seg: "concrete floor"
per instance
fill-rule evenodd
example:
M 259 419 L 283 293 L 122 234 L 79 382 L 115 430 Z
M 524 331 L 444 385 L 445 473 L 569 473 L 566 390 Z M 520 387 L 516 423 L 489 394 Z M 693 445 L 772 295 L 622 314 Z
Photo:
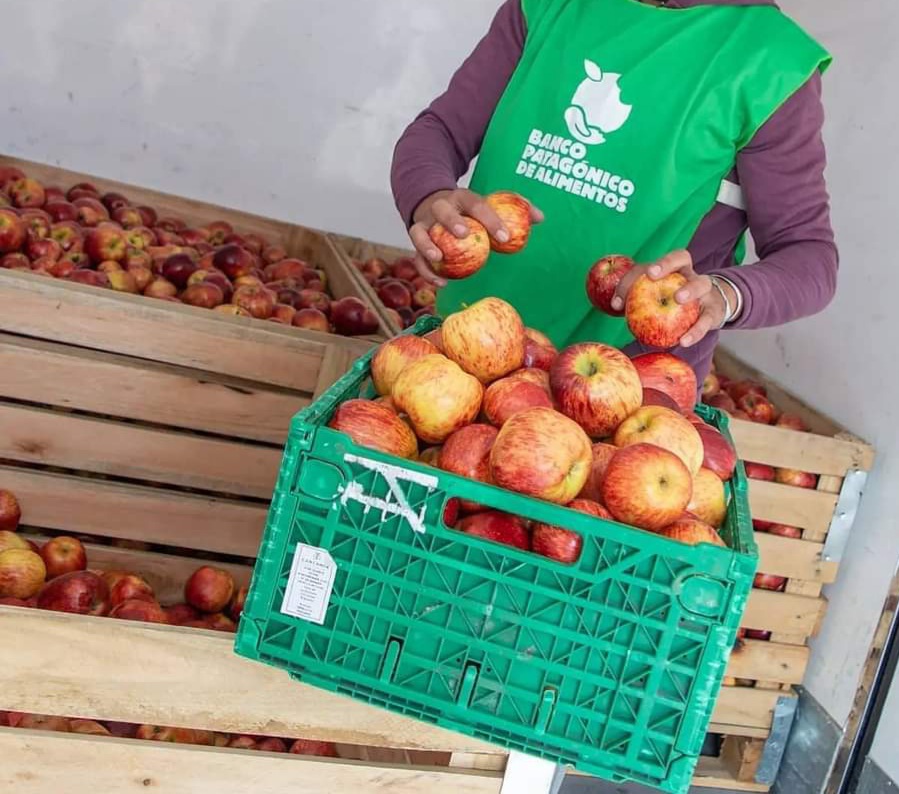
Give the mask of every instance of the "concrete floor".
M 560 794 L 659 794 L 656 790 L 651 789 L 637 785 L 618 785 L 602 782 L 595 779 L 580 777 L 568 777 L 563 783 Z M 738 793 L 724 790 L 703 788 L 691 789 L 691 794 L 736 794 Z

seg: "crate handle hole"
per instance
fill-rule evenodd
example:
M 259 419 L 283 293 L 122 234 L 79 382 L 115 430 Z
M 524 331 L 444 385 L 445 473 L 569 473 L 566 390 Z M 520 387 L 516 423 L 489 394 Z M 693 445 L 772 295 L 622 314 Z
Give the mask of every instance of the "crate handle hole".
M 379 674 L 379 679 L 384 682 L 388 683 L 392 682 L 398 666 L 399 660 L 403 647 L 403 641 L 395 636 L 388 639 L 384 654 L 382 659 L 381 670 Z
M 469 662 L 465 666 L 461 680 L 457 697 L 457 703 L 466 706 L 470 706 L 480 673 L 480 664 L 473 662 Z

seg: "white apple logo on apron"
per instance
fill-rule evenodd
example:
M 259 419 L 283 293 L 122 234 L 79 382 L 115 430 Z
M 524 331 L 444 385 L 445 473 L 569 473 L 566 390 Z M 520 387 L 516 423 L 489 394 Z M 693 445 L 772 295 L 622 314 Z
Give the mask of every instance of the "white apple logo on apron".
M 621 90 L 618 84 L 621 74 L 604 73 L 598 65 L 587 59 L 583 64 L 588 77 L 579 84 L 565 113 L 565 118 L 569 131 L 574 138 L 582 143 L 591 145 L 605 143 L 605 134 L 616 131 L 626 122 L 633 106 L 625 104 L 621 101 Z

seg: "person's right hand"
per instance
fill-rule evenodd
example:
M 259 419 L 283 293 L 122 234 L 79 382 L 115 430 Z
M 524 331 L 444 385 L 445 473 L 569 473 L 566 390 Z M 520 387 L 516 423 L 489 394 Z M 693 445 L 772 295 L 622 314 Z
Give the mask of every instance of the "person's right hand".
M 441 260 L 442 254 L 428 234 L 429 229 L 438 222 L 460 239 L 464 239 L 469 233 L 463 217 L 470 217 L 480 222 L 486 229 L 490 237 L 500 242 L 508 241 L 509 235 L 500 218 L 483 197 L 467 189 L 437 191 L 423 199 L 413 214 L 413 224 L 408 232 L 416 251 L 416 264 L 419 274 L 439 288 L 446 285 L 446 281 L 435 273 L 431 265 Z M 543 220 L 543 214 L 531 204 L 531 219 L 534 224 Z

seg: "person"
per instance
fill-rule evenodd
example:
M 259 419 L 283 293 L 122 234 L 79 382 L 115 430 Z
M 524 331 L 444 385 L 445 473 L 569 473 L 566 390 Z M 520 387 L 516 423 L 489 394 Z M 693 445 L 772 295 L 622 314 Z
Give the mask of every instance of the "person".
M 650 279 L 681 271 L 689 283 L 676 294 L 676 301 L 700 300 L 701 316 L 672 352 L 691 363 L 701 383 L 708 370 L 720 330 L 774 327 L 823 310 L 835 293 L 838 263 L 825 180 L 821 75 L 831 61 L 826 52 L 768 0 L 508 0 L 499 9 L 488 32 L 452 78 L 447 90 L 409 125 L 395 147 L 391 176 L 394 198 L 416 248 L 419 271 L 440 287 L 437 310 L 444 315 L 491 294 L 515 305 L 527 325 L 540 329 L 559 346 L 581 341 L 602 341 L 623 348 L 630 356 L 649 350 L 635 341 L 623 318 L 604 314 L 591 307 L 584 288 L 587 271 L 603 255 L 624 254 L 641 263 L 620 283 L 614 302 L 620 308 L 637 274 L 648 271 Z M 478 219 L 499 242 L 508 234 L 482 197 L 496 190 L 512 190 L 529 200 L 534 227 L 527 247 L 515 255 L 494 254 L 475 276 L 446 284 L 429 267 L 442 256 L 427 234 L 435 221 L 464 238 L 463 214 Z M 741 265 L 747 228 L 756 247 L 758 262 Z M 477 156 L 469 190 L 456 186 Z

